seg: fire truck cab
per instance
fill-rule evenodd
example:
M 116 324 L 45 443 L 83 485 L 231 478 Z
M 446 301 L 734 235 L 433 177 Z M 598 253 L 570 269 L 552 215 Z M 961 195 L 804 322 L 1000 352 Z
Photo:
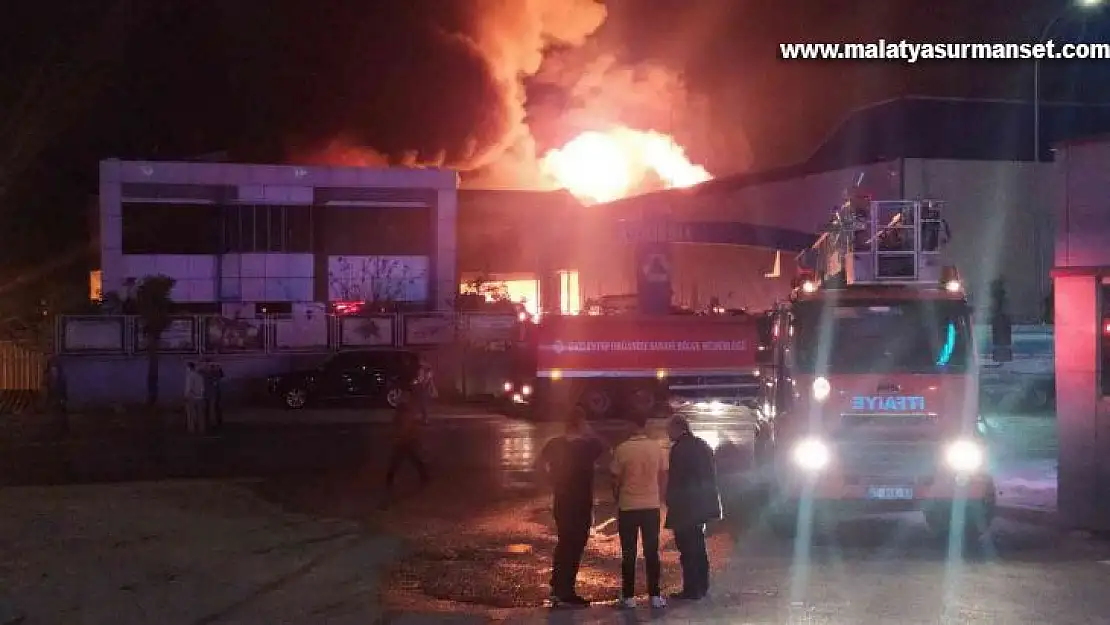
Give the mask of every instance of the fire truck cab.
M 768 375 L 762 388 L 760 428 L 756 440 L 756 463 L 767 487 L 768 518 L 777 532 L 792 536 L 816 518 L 827 521 L 849 514 L 922 511 L 930 528 L 941 534 L 960 532 L 975 539 L 988 528 L 995 510 L 995 487 L 989 471 L 986 445 L 978 430 L 978 376 L 970 307 L 955 268 L 941 266 L 939 256 L 947 235 L 940 201 L 874 202 L 853 198 L 836 211 L 827 230 L 802 257 L 803 270 L 789 300 L 778 305 L 773 314 Z

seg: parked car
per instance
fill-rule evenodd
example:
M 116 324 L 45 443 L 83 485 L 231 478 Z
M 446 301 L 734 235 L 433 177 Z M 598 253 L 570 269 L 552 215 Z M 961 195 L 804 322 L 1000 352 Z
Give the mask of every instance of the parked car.
M 359 350 L 338 352 L 315 368 L 297 371 L 268 378 L 268 387 L 270 394 L 279 399 L 288 409 L 301 409 L 307 406 L 340 401 L 365 400 L 394 407 L 398 405 L 403 393 L 412 388 L 420 370 L 420 360 L 417 353 L 405 350 Z

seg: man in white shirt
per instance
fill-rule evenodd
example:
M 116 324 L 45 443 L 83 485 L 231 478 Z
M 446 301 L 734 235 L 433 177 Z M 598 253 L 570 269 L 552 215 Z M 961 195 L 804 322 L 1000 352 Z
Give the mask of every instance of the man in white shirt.
M 669 457 L 660 442 L 649 438 L 646 433 L 647 417 L 639 414 L 633 421 L 636 429 L 632 436 L 614 449 L 611 467 L 618 506 L 618 529 L 622 553 L 622 588 L 619 604 L 622 608 L 635 608 L 635 572 L 637 556 L 637 543 L 642 541 L 649 598 L 653 608 L 663 608 L 667 604 L 661 594 L 660 582 L 661 568 L 659 551 L 660 513 Z

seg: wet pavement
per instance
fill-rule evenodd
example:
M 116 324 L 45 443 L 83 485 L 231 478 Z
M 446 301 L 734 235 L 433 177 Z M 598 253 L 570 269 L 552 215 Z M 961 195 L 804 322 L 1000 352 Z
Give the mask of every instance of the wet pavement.
M 479 414 L 436 416 L 425 430 L 424 450 L 435 479 L 429 488 L 419 491 L 412 471 L 401 473 L 400 498 L 383 509 L 382 478 L 391 435 L 387 425 L 361 422 L 329 422 L 329 415 L 304 413 L 295 424 L 269 426 L 240 424 L 210 439 L 164 442 L 162 455 L 177 458 L 178 468 L 263 477 L 249 488 L 288 511 L 355 521 L 367 529 L 403 538 L 407 549 L 384 578 L 381 600 L 393 623 L 446 622 L 448 613 L 471 622 L 553 623 L 670 622 L 721 623 L 1110 623 L 1110 594 L 1103 589 L 1110 574 L 1110 545 L 1000 518 L 988 541 L 965 548 L 933 537 L 917 514 L 850 521 L 797 544 L 775 538 L 758 519 L 717 524 L 709 540 L 715 571 L 711 597 L 695 605 L 673 605 L 661 614 L 643 607 L 617 615 L 611 605 L 619 579 L 617 538 L 610 520 L 614 512 L 604 481 L 599 481 L 595 529 L 580 577 L 580 592 L 600 605 L 576 612 L 542 610 L 554 538 L 548 498 L 534 481 L 534 465 L 542 447 L 561 428 Z M 716 446 L 726 471 L 744 466 L 753 431 L 749 420 L 728 416 L 707 416 L 693 420 L 695 432 Z M 1012 442 L 1043 440 L 1048 430 L 1043 422 L 1033 423 L 1003 419 L 996 421 L 1010 450 L 1000 455 L 1008 462 L 1047 462 L 1048 446 Z M 676 551 L 664 531 L 664 586 L 677 591 L 679 576 Z M 594 425 L 600 436 L 614 443 L 628 432 L 627 425 L 606 422 Z M 663 423 L 655 422 L 650 433 L 663 440 Z
M 821 530 L 808 542 L 791 543 L 774 537 L 759 520 L 719 523 L 709 542 L 716 571 L 712 597 L 695 605 L 674 605 L 662 614 L 645 608 L 617 615 L 611 606 L 619 579 L 617 538 L 609 520 L 614 512 L 603 482 L 599 483 L 595 530 L 580 577 L 580 593 L 601 604 L 585 611 L 535 611 L 544 601 L 553 539 L 548 499 L 534 483 L 532 470 L 539 452 L 559 427 L 493 418 L 449 420 L 430 426 L 425 447 L 439 481 L 426 492 L 413 492 L 387 511 L 378 510 L 381 474 L 367 467 L 357 475 L 333 475 L 270 481 L 270 495 L 299 510 L 369 519 L 408 538 L 410 552 L 394 570 L 385 588 L 385 605 L 401 613 L 430 610 L 456 614 L 471 612 L 509 622 L 635 622 L 640 619 L 706 623 L 1110 623 L 1110 596 L 1102 590 L 1110 572 L 1110 545 L 1000 518 L 988 540 L 969 546 L 951 544 L 931 534 L 918 514 L 854 520 Z M 695 431 L 717 447 L 727 464 L 743 467 L 754 430 L 744 419 L 712 416 L 694 419 Z M 664 531 L 664 585 L 670 590 L 678 590 L 677 554 Z M 597 423 L 596 432 L 613 443 L 629 431 L 622 423 Z M 663 439 L 663 422 L 654 422 L 651 434 Z M 1001 453 L 1009 461 L 1028 453 Z M 1021 432 L 1007 431 L 1009 439 L 1022 440 Z

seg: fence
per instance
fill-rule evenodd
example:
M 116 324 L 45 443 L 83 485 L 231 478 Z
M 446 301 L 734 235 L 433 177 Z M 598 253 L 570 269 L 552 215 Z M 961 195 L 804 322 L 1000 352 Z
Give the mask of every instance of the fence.
M 193 354 L 276 353 L 316 353 L 349 349 L 394 347 L 415 348 L 433 348 L 445 345 L 460 345 L 483 349 L 493 345 L 515 341 L 519 336 L 517 316 L 470 313 L 410 313 L 355 316 L 315 314 L 237 318 L 201 315 L 174 316 L 160 338 L 159 351 L 163 353 Z M 147 351 L 147 342 L 142 320 L 133 316 L 65 316 L 58 319 L 55 345 L 59 353 L 70 355 L 129 355 Z

